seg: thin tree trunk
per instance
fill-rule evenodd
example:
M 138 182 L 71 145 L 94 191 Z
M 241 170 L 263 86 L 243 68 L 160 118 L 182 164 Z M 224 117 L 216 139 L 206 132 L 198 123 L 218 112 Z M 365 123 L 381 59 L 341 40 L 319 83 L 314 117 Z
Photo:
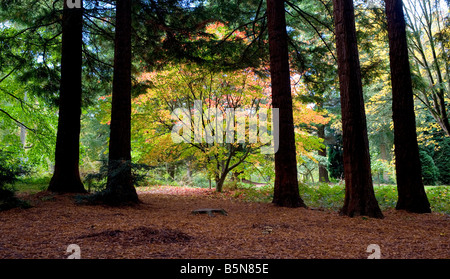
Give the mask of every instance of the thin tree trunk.
M 398 200 L 396 208 L 418 213 L 424 213 L 431 212 L 430 206 L 424 188 L 421 175 L 421 167 L 416 132 L 413 95 L 409 61 L 402 1 L 400 0 L 386 0 L 386 13 L 388 24 L 388 29 L 390 53 L 390 59 L 391 79 L 392 85 L 394 136 L 396 169 L 398 196 Z
M 284 1 L 276 0 L 267 0 L 267 8 L 270 58 L 270 66 L 272 89 L 272 100 L 273 108 L 279 108 L 279 144 L 274 145 L 280 147 L 275 154 L 275 179 L 273 203 L 280 206 L 291 207 L 306 207 L 299 194 L 297 174 L 297 167 L 293 115 L 292 100 L 290 84 L 290 75 L 288 51 Z
M 81 193 L 86 192 L 80 178 L 79 169 L 79 147 L 80 125 L 81 105 L 82 83 L 82 26 L 83 8 L 68 8 L 66 0 L 64 4 L 62 24 L 61 73 L 60 89 L 59 112 L 57 138 L 55 150 L 55 162 L 54 173 L 47 190 L 60 193 L 71 192 L 76 192 Z
M 371 172 L 365 111 L 362 90 L 360 67 L 356 36 L 353 2 L 352 0 L 334 0 L 334 14 L 339 78 L 340 86 L 342 118 L 343 140 L 343 153 L 345 180 L 345 201 L 340 213 L 348 216 L 365 215 L 382 219 L 383 215 L 374 194 Z
M 26 140 L 27 136 L 27 131 L 25 126 L 23 125 L 19 125 L 20 129 L 20 139 L 23 150 L 27 148 Z M 23 100 L 26 104 L 27 100 L 27 93 L 25 90 Z
M 381 143 L 379 147 L 380 151 L 380 157 L 381 159 L 386 161 L 390 161 L 388 148 L 386 143 L 384 142 L 382 143 Z M 389 172 L 383 171 L 382 174 L 382 178 L 384 181 L 388 181 L 389 180 L 388 173 Z
M 330 182 L 328 174 L 328 171 L 326 166 L 320 163 L 319 164 L 319 182 L 323 182 L 328 183 Z M 318 128 L 318 137 L 324 140 L 325 142 L 325 126 L 323 125 L 319 125 Z M 326 144 L 324 148 L 319 150 L 317 154 L 324 157 L 328 157 L 327 156 Z
M 131 4 L 132 0 L 117 0 L 116 9 L 116 18 L 114 68 L 112 100 L 109 151 L 109 162 L 107 184 L 106 192 L 107 196 L 106 202 L 114 205 L 139 203 L 139 200 L 133 182 L 131 167 Z

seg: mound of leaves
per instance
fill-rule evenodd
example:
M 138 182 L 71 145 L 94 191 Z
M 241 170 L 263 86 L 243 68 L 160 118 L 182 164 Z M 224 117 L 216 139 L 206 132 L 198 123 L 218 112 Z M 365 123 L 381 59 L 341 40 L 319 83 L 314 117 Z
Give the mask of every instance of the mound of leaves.
M 78 238 L 95 238 L 96 241 L 99 241 L 113 243 L 118 243 L 123 246 L 143 245 L 152 243 L 153 244 L 166 244 L 171 243 L 186 242 L 192 239 L 191 237 L 185 233 L 178 230 L 168 229 L 158 229 L 147 227 L 142 226 L 129 230 L 125 231 L 119 230 L 107 230 L 82 236 Z

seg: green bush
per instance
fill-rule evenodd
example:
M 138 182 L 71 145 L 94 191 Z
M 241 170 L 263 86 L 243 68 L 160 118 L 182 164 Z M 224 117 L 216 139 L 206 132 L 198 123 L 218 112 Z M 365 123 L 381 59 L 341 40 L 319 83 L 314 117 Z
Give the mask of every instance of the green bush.
M 0 211 L 10 209 L 16 207 L 28 207 L 28 204 L 20 200 L 15 197 L 13 188 L 10 186 L 17 181 L 19 176 L 26 174 L 28 171 L 27 167 L 21 165 L 19 160 L 10 152 L 0 150 Z
M 342 143 L 342 137 L 340 136 L 336 136 L 336 144 L 328 146 L 328 151 L 329 149 L 328 156 L 329 164 L 328 169 L 330 177 L 331 178 L 338 179 L 342 179 L 344 176 L 343 152 Z
M 383 210 L 389 209 L 391 208 L 395 208 L 398 198 L 397 186 L 375 186 L 374 189 L 375 196 L 382 211 Z
M 134 186 L 140 186 L 147 182 L 147 174 L 151 167 L 145 164 L 134 163 L 130 162 L 126 164 L 120 161 L 117 162 L 117 167 L 113 168 L 113 172 L 110 176 L 113 178 L 121 172 L 127 170 L 127 168 L 131 168 L 132 177 Z M 84 183 L 88 186 L 88 191 L 99 192 L 105 189 L 109 172 L 109 166 L 107 160 L 103 160 L 98 172 L 94 173 L 90 173 L 86 175 L 84 179 Z
M 330 185 L 326 183 L 321 183 L 317 185 L 312 185 L 300 184 L 299 186 L 300 194 L 306 205 L 309 207 L 326 208 L 334 210 L 338 210 L 343 204 L 344 197 L 345 191 L 343 185 Z
M 210 185 L 210 181 L 207 176 L 201 173 L 197 173 L 192 176 L 192 186 L 195 187 L 204 188 L 208 188 Z M 211 187 L 215 187 L 214 181 L 211 181 Z
M 434 161 L 435 164 L 439 171 L 439 181 L 441 184 L 450 185 L 450 138 L 446 138 L 439 143 L 439 150 L 435 151 L 435 153 L 433 157 Z
M 422 175 L 423 183 L 426 185 L 435 185 L 438 183 L 439 175 L 439 170 L 436 166 L 434 162 L 432 157 L 426 152 L 422 150 L 418 153 L 420 154 L 420 158 L 422 169 Z

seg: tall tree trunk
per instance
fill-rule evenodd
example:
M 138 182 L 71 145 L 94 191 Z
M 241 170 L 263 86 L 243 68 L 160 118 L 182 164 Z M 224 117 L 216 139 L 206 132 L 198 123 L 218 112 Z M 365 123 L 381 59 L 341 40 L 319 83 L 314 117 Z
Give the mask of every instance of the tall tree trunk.
M 273 203 L 280 206 L 291 207 L 300 207 L 305 205 L 299 194 L 297 174 L 297 168 L 296 153 L 291 90 L 290 85 L 290 75 L 287 36 L 285 14 L 284 1 L 278 0 L 267 0 L 267 8 L 270 58 L 270 66 L 272 89 L 272 100 L 273 108 L 279 108 L 279 143 L 274 145 L 280 147 L 275 154 L 275 179 Z
M 116 0 L 116 19 L 115 42 L 114 67 L 110 133 L 108 173 L 105 202 L 114 205 L 129 204 L 138 203 L 139 201 L 133 182 L 131 167 L 131 10 L 132 0 Z
M 402 209 L 413 212 L 422 213 L 431 212 L 430 206 L 424 188 L 421 175 L 421 167 L 417 139 L 412 86 L 405 27 L 405 23 L 402 0 L 386 0 L 386 13 L 388 25 L 388 29 L 390 53 L 390 62 L 393 104 L 392 107 L 393 113 L 394 135 L 396 170 L 398 194 L 398 201 L 395 209 Z
M 65 192 L 76 192 L 81 193 L 86 192 L 80 178 L 79 169 L 79 147 L 80 125 L 81 105 L 82 83 L 82 32 L 83 8 L 69 8 L 64 0 L 62 27 L 61 72 L 60 90 L 59 111 L 57 138 L 55 150 L 55 164 L 54 173 L 48 188 L 49 191 L 64 193 Z
M 328 174 L 328 171 L 326 166 L 320 163 L 319 164 L 319 182 L 323 182 L 328 183 L 330 182 Z M 325 126 L 323 125 L 319 125 L 318 128 L 318 137 L 324 140 L 325 143 Z M 318 155 L 325 157 L 327 157 L 326 143 L 324 148 L 319 150 L 318 153 Z
M 374 194 L 371 172 L 366 120 L 362 90 L 360 67 L 356 36 L 353 1 L 351 0 L 334 0 L 334 14 L 339 77 L 340 87 L 342 118 L 343 140 L 343 152 L 345 185 L 345 201 L 340 213 L 349 216 L 362 215 L 366 215 L 370 217 L 382 218 L 383 216 Z

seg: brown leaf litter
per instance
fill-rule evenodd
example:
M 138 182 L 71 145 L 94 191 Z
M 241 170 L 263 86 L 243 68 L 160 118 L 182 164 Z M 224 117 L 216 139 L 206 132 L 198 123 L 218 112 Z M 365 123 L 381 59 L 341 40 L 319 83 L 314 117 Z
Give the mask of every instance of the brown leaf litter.
M 0 258 L 68 258 L 67 248 L 71 243 L 80 246 L 81 258 L 109 258 L 113 259 L 128 258 L 273 258 L 307 259 L 312 258 L 366 258 L 371 254 L 365 250 L 371 243 L 380 246 L 380 258 L 423 259 L 450 259 L 450 216 L 436 213 L 426 214 L 416 214 L 393 210 L 384 211 L 385 219 L 359 217 L 349 218 L 332 211 L 321 211 L 302 208 L 281 208 L 269 203 L 258 203 L 244 202 L 231 198 L 218 197 L 209 191 L 185 190 L 182 195 L 165 192 L 161 189 L 139 193 L 142 204 L 132 207 L 113 208 L 104 206 L 77 205 L 73 194 L 59 195 L 43 192 L 25 197 L 34 207 L 27 209 L 12 209 L 0 213 Z M 191 211 L 200 208 L 223 208 L 229 215 L 192 215 Z

